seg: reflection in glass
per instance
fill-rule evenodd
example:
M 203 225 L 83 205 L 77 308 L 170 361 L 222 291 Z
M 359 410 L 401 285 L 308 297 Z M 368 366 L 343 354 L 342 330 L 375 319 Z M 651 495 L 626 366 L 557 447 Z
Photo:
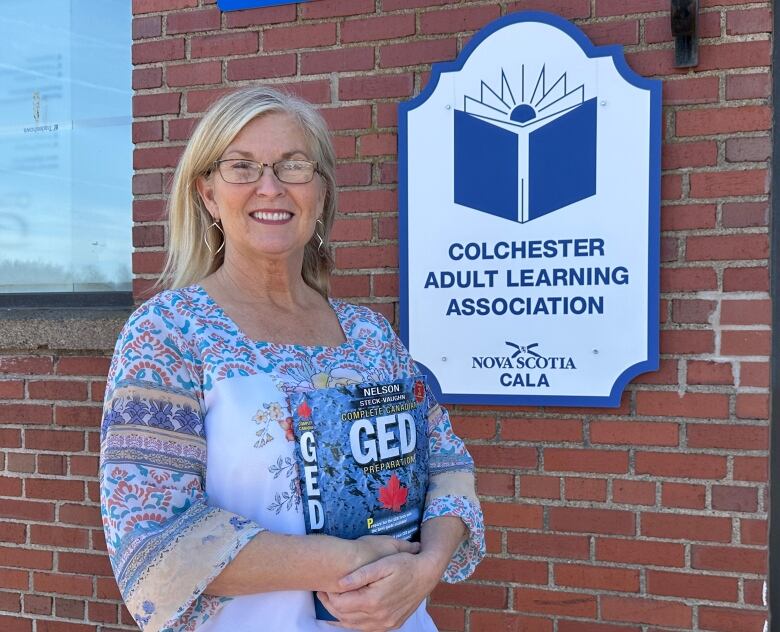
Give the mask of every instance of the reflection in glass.
M 131 14 L 127 0 L 37 0 L 5 0 L 0 13 L 0 159 L 0 293 L 31 292 L 129 291 L 130 287 L 132 146 L 131 141 Z

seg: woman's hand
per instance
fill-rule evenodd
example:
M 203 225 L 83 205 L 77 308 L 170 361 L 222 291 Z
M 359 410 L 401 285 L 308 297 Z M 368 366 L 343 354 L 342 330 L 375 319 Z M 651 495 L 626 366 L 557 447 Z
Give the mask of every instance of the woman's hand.
M 396 539 L 390 536 L 379 536 L 365 535 L 353 541 L 355 548 L 352 570 L 357 570 L 384 557 L 400 553 L 415 554 L 419 552 L 420 548 L 420 543 Z
M 437 585 L 441 575 L 440 563 L 422 554 L 397 553 L 380 559 L 358 569 L 339 582 L 340 588 L 346 592 L 319 592 L 318 596 L 324 605 L 339 621 L 338 626 L 363 632 L 383 632 L 400 627 Z

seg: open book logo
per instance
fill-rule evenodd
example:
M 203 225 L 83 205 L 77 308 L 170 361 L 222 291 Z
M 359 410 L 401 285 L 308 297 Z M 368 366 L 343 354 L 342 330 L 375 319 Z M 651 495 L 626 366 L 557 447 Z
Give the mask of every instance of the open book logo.
M 511 80 L 504 68 L 493 86 L 481 80 L 478 93 L 464 96 L 463 109 L 454 111 L 455 157 L 454 161 L 455 203 L 486 213 L 524 223 L 588 198 L 596 193 L 596 143 L 597 119 L 596 98 L 586 100 L 584 84 L 569 88 L 566 72 L 553 80 L 548 79 L 545 66 L 533 73 L 523 63 Z

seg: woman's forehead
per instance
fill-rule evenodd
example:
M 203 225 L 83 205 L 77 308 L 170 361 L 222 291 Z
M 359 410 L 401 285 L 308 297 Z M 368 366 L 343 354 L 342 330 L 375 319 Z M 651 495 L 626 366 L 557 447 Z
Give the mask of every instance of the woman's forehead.
M 299 121 L 293 116 L 284 112 L 272 112 L 255 118 L 248 122 L 233 139 L 226 150 L 250 154 L 267 151 L 283 154 L 288 154 L 295 151 L 309 155 L 310 149 L 307 137 Z

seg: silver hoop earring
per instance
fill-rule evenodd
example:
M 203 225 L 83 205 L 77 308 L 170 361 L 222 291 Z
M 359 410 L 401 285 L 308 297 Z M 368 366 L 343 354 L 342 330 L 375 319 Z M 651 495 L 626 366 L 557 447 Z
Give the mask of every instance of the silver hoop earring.
M 212 257 L 214 257 L 220 253 L 224 249 L 225 243 L 225 239 L 224 232 L 222 228 L 216 219 L 206 230 L 204 233 L 204 242 L 208 250 Z M 222 238 L 219 248 L 214 252 L 209 242 L 208 235 L 209 237 L 209 231 L 215 226 L 220 233 Z
M 321 257 L 323 255 L 323 251 L 325 246 L 324 241 L 322 235 L 315 230 L 315 234 L 319 241 L 318 248 L 318 253 Z M 322 232 L 324 235 L 325 229 L 324 224 L 320 218 L 317 218 L 316 222 L 322 226 Z

